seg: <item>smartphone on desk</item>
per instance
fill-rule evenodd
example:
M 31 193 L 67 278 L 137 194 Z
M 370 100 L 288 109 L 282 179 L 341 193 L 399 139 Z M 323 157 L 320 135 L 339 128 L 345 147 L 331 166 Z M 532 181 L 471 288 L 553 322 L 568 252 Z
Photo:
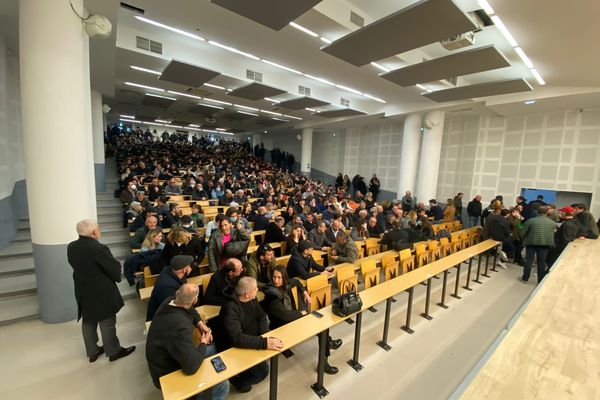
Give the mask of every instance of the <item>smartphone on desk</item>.
M 211 359 L 211 362 L 216 372 L 219 373 L 227 369 L 227 368 L 220 356 L 218 356 Z
M 311 311 L 311 314 L 314 316 L 318 318 L 322 318 L 323 316 L 322 314 L 315 310 L 316 311 Z

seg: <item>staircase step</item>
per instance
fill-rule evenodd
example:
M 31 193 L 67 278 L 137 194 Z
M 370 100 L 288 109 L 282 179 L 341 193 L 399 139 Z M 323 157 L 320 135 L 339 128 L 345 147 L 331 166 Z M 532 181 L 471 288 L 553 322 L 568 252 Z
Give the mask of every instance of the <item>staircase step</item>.
M 6 247 L 0 251 L 0 260 L 5 259 L 15 258 L 19 258 L 25 255 L 32 255 L 32 244 L 29 242 L 25 242 L 17 243 L 11 243 Z
M 30 274 L 34 272 L 34 261 L 32 256 L 25 256 L 17 258 L 0 259 L 0 278 L 1 278 L 7 275 L 15 275 Z
M 36 281 L 35 274 L 27 274 L 23 275 L 6 276 L 0 279 L 0 298 L 34 293 L 36 292 Z
M 38 296 L 30 294 L 31 295 L 24 295 L 4 298 L 0 298 L 0 326 L 29 319 L 34 319 L 39 317 L 39 307 L 37 297 Z

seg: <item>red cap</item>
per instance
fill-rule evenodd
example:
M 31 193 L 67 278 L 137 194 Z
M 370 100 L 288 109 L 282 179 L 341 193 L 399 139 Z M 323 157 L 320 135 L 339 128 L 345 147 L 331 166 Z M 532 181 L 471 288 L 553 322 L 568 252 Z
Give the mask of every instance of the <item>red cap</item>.
M 558 211 L 567 214 L 571 214 L 571 216 L 574 212 L 574 208 L 570 206 L 566 206 L 562 208 Z

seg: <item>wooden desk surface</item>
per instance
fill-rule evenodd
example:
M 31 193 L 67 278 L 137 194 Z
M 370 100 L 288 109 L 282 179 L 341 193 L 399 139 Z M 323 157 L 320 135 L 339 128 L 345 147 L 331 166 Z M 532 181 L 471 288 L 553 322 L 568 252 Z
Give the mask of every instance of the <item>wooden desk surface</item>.
M 530 302 L 486 363 L 468 386 L 461 399 L 562 399 L 600 399 L 600 270 L 596 267 L 600 256 L 600 240 L 576 240 L 566 249 L 561 258 L 532 297 Z
M 139 292 L 140 298 L 141 299 L 143 300 L 148 299 L 151 297 L 152 289 L 153 291 L 153 286 L 142 288 L 141 288 Z M 204 275 L 198 275 L 200 276 L 196 276 L 187 278 L 187 282 L 190 283 L 194 283 L 199 286 L 201 287 L 202 285 L 202 276 Z
M 209 359 L 203 361 L 198 371 L 191 375 L 186 375 L 180 370 L 164 376 L 160 378 L 162 394 L 165 400 L 178 400 L 187 398 L 219 383 L 275 356 L 279 352 L 268 350 L 255 350 L 232 348 L 218 354 L 227 366 L 226 370 L 220 373 L 216 373 Z M 497 245 L 495 241 L 489 240 L 446 257 L 423 267 L 361 292 L 360 295 L 363 302 L 363 310 L 419 283 L 446 269 L 450 268 L 474 255 L 487 250 Z M 304 317 L 289 323 L 264 335 L 281 339 L 284 346 L 283 350 L 288 349 L 302 342 L 350 317 L 341 317 L 334 315 L 329 306 L 319 310 L 323 317 L 317 318 L 310 314 Z

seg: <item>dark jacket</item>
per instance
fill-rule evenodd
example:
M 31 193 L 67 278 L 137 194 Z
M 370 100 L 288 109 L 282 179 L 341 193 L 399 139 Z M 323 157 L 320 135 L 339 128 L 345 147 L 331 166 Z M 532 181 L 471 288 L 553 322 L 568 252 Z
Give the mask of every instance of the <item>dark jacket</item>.
M 309 232 L 308 239 L 309 241 L 313 243 L 313 245 L 320 249 L 320 248 L 325 247 L 331 247 L 332 243 L 329 239 L 326 234 L 326 232 L 322 233 L 322 234 L 318 232 L 317 227 Z
M 270 222 L 266 230 L 265 237 L 265 243 L 273 243 L 285 241 L 287 239 L 283 233 L 282 229 L 274 222 Z
M 165 267 L 157 278 L 148 303 L 148 307 L 146 321 L 151 321 L 162 302 L 167 298 L 175 296 L 175 292 L 179 289 L 180 286 L 186 283 L 186 278 L 179 279 L 170 267 Z
M 403 249 L 410 247 L 409 234 L 407 230 L 403 229 L 393 229 L 384 234 L 380 242 L 383 245 L 385 245 L 392 249 L 397 251 Z
M 262 350 L 267 349 L 267 338 L 259 336 L 269 331 L 267 314 L 264 311 L 256 299 L 244 303 L 240 302 L 232 286 L 225 291 L 225 300 L 220 310 L 219 316 L 221 332 L 214 335 L 217 347 L 221 351 L 232 347 Z
M 556 224 L 550 219 L 544 215 L 540 215 L 525 222 L 521 235 L 523 239 L 523 246 L 541 246 L 554 247 L 554 233 L 556 229 Z
M 268 265 L 261 264 L 256 251 L 250 255 L 245 268 L 245 275 L 256 279 L 258 288 L 262 290 L 262 287 L 266 284 L 271 282 L 273 268 L 274 269 L 277 265 L 276 259 L 273 257 Z
M 121 263 L 113 257 L 109 248 L 95 239 L 87 236 L 81 236 L 76 240 L 70 243 L 67 248 L 67 259 L 73 270 L 75 296 L 78 307 L 78 314 L 77 319 L 83 318 L 91 322 L 103 320 L 113 316 L 123 307 L 124 303 L 116 283 L 121 281 Z
M 292 253 L 287 266 L 288 274 L 290 278 L 298 277 L 305 280 L 311 277 L 319 275 L 320 272 L 324 271 L 324 267 L 317 264 L 311 254 L 306 259 L 295 249 Z M 312 270 L 311 269 L 319 272 L 309 272 Z
M 474 199 L 468 203 L 467 208 L 467 212 L 468 216 L 473 217 L 480 217 L 482 212 L 482 206 L 481 202 Z
M 220 229 L 214 229 L 211 234 L 208 245 L 208 256 L 209 268 L 211 271 L 215 271 L 223 265 L 225 256 L 223 250 L 223 235 Z M 239 241 L 250 241 L 250 238 L 247 232 L 238 230 L 232 228 L 230 232 L 232 236 L 231 240 L 232 242 Z M 245 262 L 245 255 L 237 258 Z
M 200 318 L 195 309 L 190 309 L 169 305 L 173 298 L 167 298 L 158 309 L 148 331 L 146 342 L 146 358 L 153 382 L 156 387 L 160 388 L 159 377 L 181 369 L 186 374 L 194 374 L 199 368 L 206 354 L 206 346 L 202 344 L 196 345 L 193 340 L 193 333 Z
M 210 305 L 222 305 L 225 300 L 225 290 L 229 288 L 235 288 L 235 287 L 240 277 L 230 280 L 226 273 L 224 269 L 220 268 L 211 276 L 204 298 L 204 303 Z
M 154 263 L 150 264 L 151 270 L 153 274 L 160 273 L 165 266 L 168 266 L 172 258 L 177 255 L 188 255 L 194 257 L 194 262 L 198 263 L 202 261 L 204 257 L 204 245 L 201 239 L 193 236 L 189 243 L 180 245 L 171 244 L 168 240 L 159 258 Z
M 430 207 L 429 215 L 433 217 L 435 221 L 439 221 L 444 219 L 444 214 L 443 210 L 440 206 L 436 204 L 436 205 Z
M 304 302 L 303 297 L 304 287 L 297 279 L 291 279 L 288 285 L 285 289 L 279 289 L 270 284 L 264 286 L 263 290 L 265 297 L 262 303 L 263 308 L 268 314 L 270 323 L 269 328 L 274 329 L 282 326 L 303 316 L 301 311 L 307 311 L 307 306 Z M 299 308 L 297 309 L 293 298 L 292 291 L 292 287 L 296 287 L 298 296 Z
M 599 236 L 599 230 L 597 224 L 595 223 L 593 215 L 587 210 L 577 214 L 576 218 L 579 222 L 585 234 L 583 236 L 589 239 L 597 239 Z
M 510 236 L 510 228 L 508 220 L 504 217 L 500 215 L 494 213 L 490 213 L 486 220 L 484 231 L 484 238 L 490 238 L 497 241 L 504 242 L 509 240 Z
M 330 226 L 325 232 L 327 238 L 332 244 L 333 245 L 336 241 L 336 236 L 332 228 Z M 338 234 L 343 233 L 344 233 L 344 230 L 340 228 Z
M 149 230 L 145 225 L 140 228 L 136 230 L 134 235 L 131 237 L 130 242 L 130 247 L 133 249 L 137 249 L 141 248 L 143 242 L 146 236 L 149 231 Z
M 572 219 L 566 220 L 562 223 L 558 229 L 555 234 L 555 244 L 558 250 L 562 251 L 567 245 L 569 243 L 581 236 L 585 236 L 585 231 L 576 217 Z
M 254 216 L 254 224 L 253 229 L 254 231 L 259 230 L 266 230 L 268 226 L 270 221 L 263 215 L 258 214 Z

